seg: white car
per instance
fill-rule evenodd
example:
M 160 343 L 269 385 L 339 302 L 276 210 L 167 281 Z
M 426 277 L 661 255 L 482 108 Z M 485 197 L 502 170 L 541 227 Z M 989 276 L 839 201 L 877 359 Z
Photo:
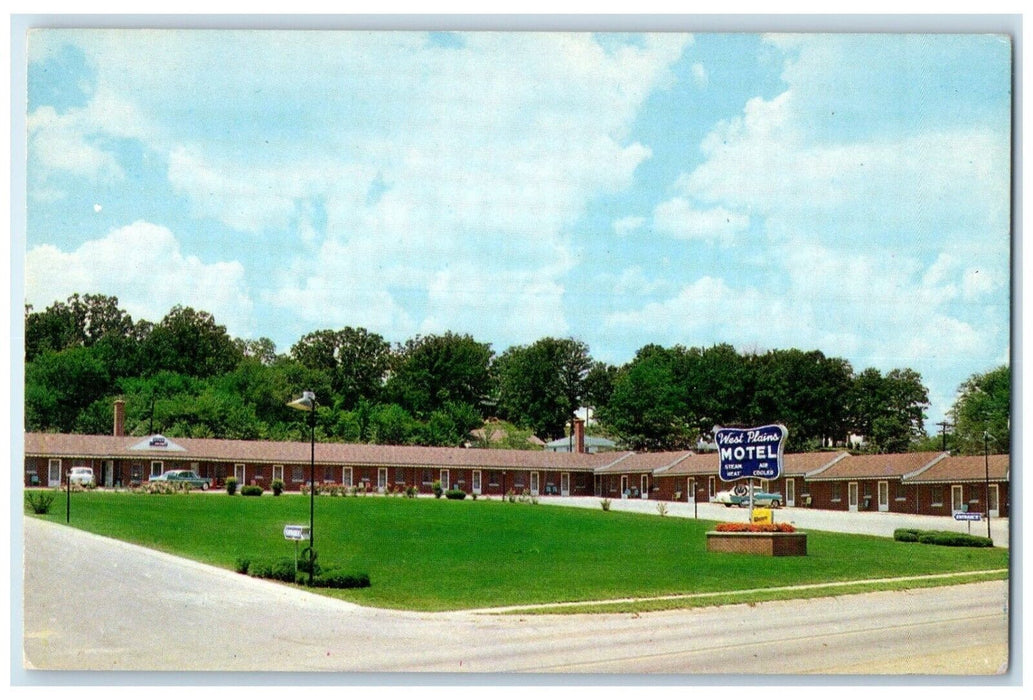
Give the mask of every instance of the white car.
M 94 474 L 92 468 L 88 467 L 72 467 L 68 477 L 70 483 L 86 486 L 90 485 L 94 483 Z

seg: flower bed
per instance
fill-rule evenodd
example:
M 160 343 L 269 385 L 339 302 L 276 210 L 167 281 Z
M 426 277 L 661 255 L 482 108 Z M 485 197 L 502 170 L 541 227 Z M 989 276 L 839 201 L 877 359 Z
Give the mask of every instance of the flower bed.
M 796 531 L 795 527 L 787 523 L 769 524 L 729 523 L 719 523 L 715 530 L 707 533 L 707 551 L 746 554 L 757 554 L 767 556 L 806 556 L 807 552 L 806 533 Z
M 789 533 L 796 532 L 796 528 L 792 524 L 786 523 L 735 523 L 728 522 L 724 523 L 720 523 L 716 526 L 715 531 L 720 532 L 780 532 Z

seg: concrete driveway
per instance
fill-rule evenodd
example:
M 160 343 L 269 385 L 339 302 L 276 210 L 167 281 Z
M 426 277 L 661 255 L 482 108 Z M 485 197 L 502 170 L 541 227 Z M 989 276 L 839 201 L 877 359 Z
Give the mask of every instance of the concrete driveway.
M 775 522 L 790 522 L 799 528 L 891 537 L 895 529 L 909 527 L 922 529 L 967 532 L 981 536 L 987 536 L 986 522 L 972 523 L 962 522 L 946 517 L 870 511 L 853 513 L 796 507 L 785 507 L 773 511 Z M 692 503 L 657 501 L 638 499 L 612 499 L 610 509 L 657 515 L 657 507 L 661 502 L 667 507 L 667 516 L 704 519 L 733 522 L 748 522 L 749 508 L 729 507 L 718 504 L 701 502 L 696 507 Z M 549 497 L 540 498 L 540 504 L 599 509 L 601 499 L 585 497 Z M 996 547 L 1009 547 L 1009 518 L 991 518 L 992 538 Z
M 53 676 L 49 671 L 205 671 L 248 672 L 243 682 L 263 682 L 261 672 L 348 672 L 341 682 L 371 682 L 365 674 L 424 672 L 447 673 L 598 674 L 691 674 L 693 684 L 708 676 L 727 684 L 755 674 L 779 674 L 788 683 L 795 674 L 995 674 L 1008 668 L 1008 583 L 1004 582 L 817 599 L 638 614 L 518 616 L 464 612 L 416 613 L 365 608 L 25 516 L 24 663 L 30 683 L 69 682 L 66 675 Z M 103 673 L 76 677 L 80 683 L 117 683 L 120 676 Z M 514 683 L 513 677 L 491 675 L 488 682 Z M 162 682 L 184 683 L 182 676 L 164 677 Z

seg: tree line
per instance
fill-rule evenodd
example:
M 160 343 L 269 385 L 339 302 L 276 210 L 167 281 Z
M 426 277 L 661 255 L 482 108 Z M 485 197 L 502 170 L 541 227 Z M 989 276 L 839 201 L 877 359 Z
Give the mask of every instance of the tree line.
M 621 448 L 646 451 L 693 448 L 716 427 L 781 422 L 789 428 L 791 452 L 847 444 L 851 435 L 865 436 L 865 449 L 892 453 L 928 447 L 939 438 L 924 431 L 928 392 L 917 372 L 907 368 L 855 372 L 847 360 L 796 349 L 741 354 L 728 344 L 700 347 L 645 345 L 623 366 L 594 361 L 586 344 L 574 338 L 545 338 L 495 354 L 490 344 L 453 332 L 415 337 L 394 345 L 366 328 L 322 329 L 305 334 L 285 353 L 278 353 L 273 341 L 232 338 L 210 313 L 176 305 L 159 323 L 132 319 L 110 295 L 76 294 L 41 311 L 25 307 L 25 421 L 27 430 L 110 434 L 114 398 L 125 398 L 128 433 L 142 435 L 160 432 L 169 436 L 283 440 L 307 438 L 307 428 L 286 403 L 307 388 L 317 395 L 317 438 L 335 441 L 456 446 L 471 442 L 471 432 L 492 418 L 509 422 L 518 435 L 552 439 L 564 437 L 578 408 L 591 407 L 598 422 L 593 430 L 615 439 Z M 984 449 L 983 433 L 991 423 L 997 448 L 1008 443 L 1011 374 L 1005 366 L 984 375 L 974 375 L 960 388 L 950 437 L 953 450 L 975 452 Z M 525 439 L 509 439 L 505 447 L 532 447 Z

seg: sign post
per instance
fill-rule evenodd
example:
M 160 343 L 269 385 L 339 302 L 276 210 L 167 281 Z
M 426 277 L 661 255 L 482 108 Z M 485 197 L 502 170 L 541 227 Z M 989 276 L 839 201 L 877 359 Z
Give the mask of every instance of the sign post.
M 285 540 L 291 541 L 295 541 L 295 579 L 297 578 L 299 554 L 299 546 L 301 541 L 310 541 L 311 537 L 311 531 L 309 526 L 305 525 L 285 525 L 283 532 Z
M 750 514 L 751 523 L 753 519 L 754 495 L 753 478 L 773 480 L 778 478 L 782 473 L 783 451 L 788 432 L 784 425 L 773 424 L 751 428 L 724 428 L 715 426 L 714 434 L 719 454 L 719 475 L 722 481 L 728 482 L 748 479 Z
M 979 512 L 967 512 L 963 511 L 961 512 L 956 512 L 953 516 L 956 521 L 966 521 L 968 525 L 968 531 L 971 535 L 971 523 L 981 521 L 983 515 Z

